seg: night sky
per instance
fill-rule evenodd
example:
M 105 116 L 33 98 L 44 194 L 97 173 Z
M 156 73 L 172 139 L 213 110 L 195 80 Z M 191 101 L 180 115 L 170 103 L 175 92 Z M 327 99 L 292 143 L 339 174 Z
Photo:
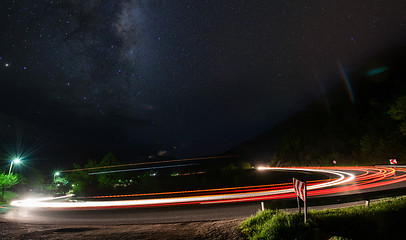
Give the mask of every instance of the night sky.
M 340 65 L 349 72 L 380 51 L 406 43 L 406 0 L 366 0 L 318 1 L 293 0 L 241 1 L 170 1 L 58 0 L 52 1 L 2 0 L 0 4 L 0 146 L 9 146 L 24 143 L 36 146 L 80 142 L 96 146 L 107 151 L 118 148 L 135 146 L 159 153 L 182 157 L 194 157 L 221 153 L 272 128 L 319 97 L 340 80 Z

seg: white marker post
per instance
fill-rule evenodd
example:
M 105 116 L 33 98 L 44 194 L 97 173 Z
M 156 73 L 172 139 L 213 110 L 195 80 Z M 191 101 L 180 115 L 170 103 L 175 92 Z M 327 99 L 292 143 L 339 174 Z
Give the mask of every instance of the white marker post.
M 298 212 L 301 213 L 301 209 L 299 197 L 297 196 Z
M 305 224 L 307 220 L 307 185 L 305 181 L 304 183 L 304 220 Z

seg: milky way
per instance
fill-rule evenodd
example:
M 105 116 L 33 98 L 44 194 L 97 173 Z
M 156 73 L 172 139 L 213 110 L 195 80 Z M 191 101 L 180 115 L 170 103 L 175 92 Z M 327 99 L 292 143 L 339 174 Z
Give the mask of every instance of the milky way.
M 25 137 L 47 141 L 60 140 L 76 142 L 84 141 L 110 150 L 122 146 L 144 146 L 153 151 L 163 151 L 176 156 L 191 156 L 220 153 L 273 127 L 320 96 L 341 79 L 337 61 L 349 72 L 378 52 L 406 42 L 405 1 L 166 1 L 74 1 L 4 1 L 0 4 L 1 22 L 0 67 L 1 79 L 0 140 L 5 145 L 19 134 Z

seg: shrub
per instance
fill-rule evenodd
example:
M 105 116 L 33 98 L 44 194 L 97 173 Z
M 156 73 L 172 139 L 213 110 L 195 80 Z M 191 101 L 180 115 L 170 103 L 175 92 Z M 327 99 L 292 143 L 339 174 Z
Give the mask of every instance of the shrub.
M 311 238 L 310 226 L 304 222 L 303 214 L 291 214 L 281 211 L 267 210 L 259 213 L 256 217 L 251 218 L 242 224 L 241 230 L 246 237 L 250 239 L 307 239 Z

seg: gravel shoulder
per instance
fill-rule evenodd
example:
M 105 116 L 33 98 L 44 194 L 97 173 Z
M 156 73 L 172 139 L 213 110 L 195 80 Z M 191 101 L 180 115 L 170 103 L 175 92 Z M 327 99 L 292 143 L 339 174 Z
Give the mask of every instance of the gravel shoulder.
M 39 224 L 31 224 L 4 222 L 0 222 L 0 239 L 4 240 L 9 239 L 65 239 L 63 240 L 78 239 L 243 239 L 239 233 L 237 228 L 244 219 L 234 219 L 230 220 L 213 221 L 199 222 L 178 223 L 162 224 L 154 224 L 142 225 L 138 224 L 120 225 L 61 225 Z

